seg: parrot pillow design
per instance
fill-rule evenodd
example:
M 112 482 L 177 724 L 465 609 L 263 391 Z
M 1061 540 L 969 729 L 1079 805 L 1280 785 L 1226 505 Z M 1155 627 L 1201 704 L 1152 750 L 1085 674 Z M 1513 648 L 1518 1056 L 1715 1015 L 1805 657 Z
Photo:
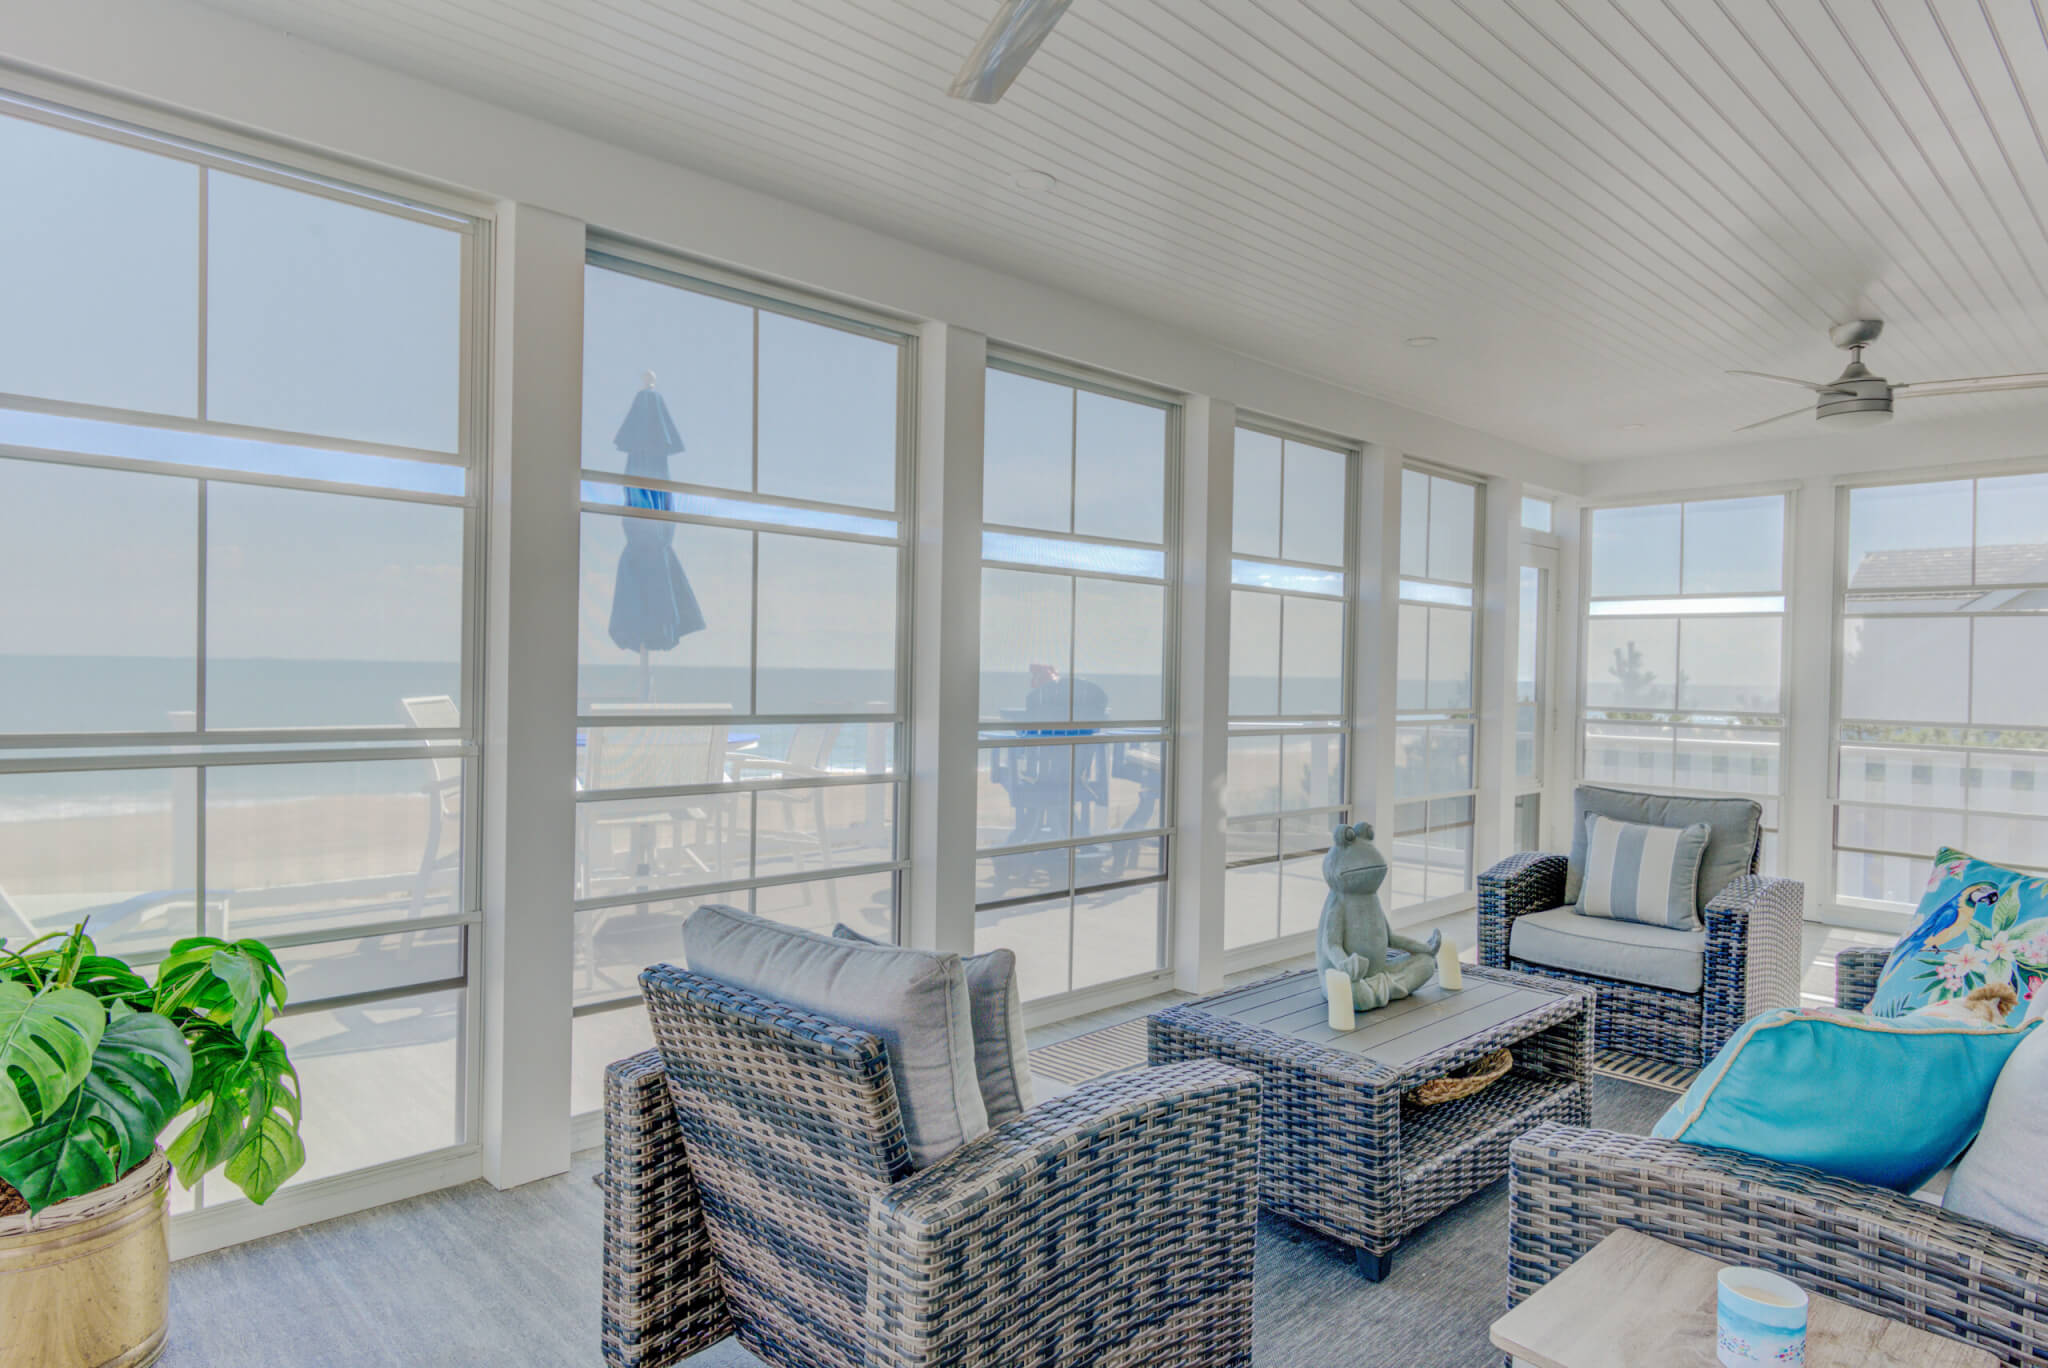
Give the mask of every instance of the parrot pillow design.
M 2008 1002 L 2005 993 L 1980 991 L 2008 988 L 2012 995 L 2005 1020 L 2015 1025 L 2027 1019 L 2037 993 L 2048 995 L 2048 880 L 2004 869 L 1945 846 L 1939 853 L 1914 926 L 1898 944 L 1887 961 L 1868 1011 L 1875 1017 L 1897 1017 L 1935 1004 L 1996 1000 L 2001 1006 Z

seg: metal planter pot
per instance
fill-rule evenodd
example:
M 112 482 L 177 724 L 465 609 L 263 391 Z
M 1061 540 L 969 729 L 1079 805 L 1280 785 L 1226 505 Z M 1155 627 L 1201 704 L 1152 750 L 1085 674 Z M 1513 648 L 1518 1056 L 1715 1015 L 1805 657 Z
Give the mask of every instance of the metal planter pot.
M 168 1162 L 160 1151 L 111 1186 L 55 1204 L 36 1215 L 0 1216 L 0 1368 L 142 1368 L 159 1358 L 165 1345 L 168 1299 Z

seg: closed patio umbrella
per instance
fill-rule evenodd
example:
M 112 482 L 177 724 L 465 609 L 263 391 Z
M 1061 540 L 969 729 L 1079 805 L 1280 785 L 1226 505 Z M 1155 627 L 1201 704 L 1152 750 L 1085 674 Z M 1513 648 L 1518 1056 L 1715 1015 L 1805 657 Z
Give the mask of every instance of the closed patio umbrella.
M 611 640 L 620 648 L 640 653 L 643 699 L 652 695 L 650 652 L 672 650 L 684 636 L 703 630 L 707 624 L 673 549 L 675 524 L 662 520 L 629 517 L 622 520 L 626 545 L 619 558 L 608 630 Z M 625 474 L 657 480 L 669 480 L 669 455 L 683 451 L 684 443 L 649 372 L 613 442 L 627 456 Z M 666 511 L 674 506 L 668 490 L 627 487 L 627 507 Z

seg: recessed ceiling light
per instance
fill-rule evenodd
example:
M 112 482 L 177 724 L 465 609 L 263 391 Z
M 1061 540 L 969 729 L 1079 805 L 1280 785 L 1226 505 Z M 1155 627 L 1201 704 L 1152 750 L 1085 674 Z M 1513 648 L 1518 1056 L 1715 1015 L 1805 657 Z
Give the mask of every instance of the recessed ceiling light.
M 1637 432 L 1645 430 L 1646 425 L 1642 423 L 1630 423 L 1622 425 L 1621 430 L 1625 432 Z
M 1429 335 L 1418 335 L 1405 338 L 1405 345 L 1411 348 L 1420 349 L 1431 347 L 1437 344 L 1439 338 Z
M 1027 170 L 1015 173 L 1012 177 L 1012 184 L 1017 189 L 1036 194 L 1044 194 L 1055 188 L 1057 184 L 1056 178 L 1047 172 L 1035 170 Z

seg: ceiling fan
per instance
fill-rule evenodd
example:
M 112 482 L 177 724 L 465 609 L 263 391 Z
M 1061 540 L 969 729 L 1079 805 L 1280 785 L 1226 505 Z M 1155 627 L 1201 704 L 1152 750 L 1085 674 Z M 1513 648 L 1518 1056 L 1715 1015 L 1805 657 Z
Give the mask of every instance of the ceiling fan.
M 1869 427 L 1892 418 L 1894 397 L 1926 397 L 2048 387 L 2048 372 L 2043 372 L 1895 384 L 1869 371 L 1861 361 L 1863 348 L 1876 341 L 1883 329 L 1882 320 L 1857 320 L 1832 326 L 1829 335 L 1834 345 L 1851 352 L 1851 359 L 1840 376 L 1831 382 L 1819 383 L 1750 370 L 1730 370 L 1729 374 L 1751 376 L 1803 387 L 1816 393 L 1815 404 L 1740 427 L 1736 431 L 1746 431 L 1810 412 L 1819 420 L 1839 428 Z
M 1005 0 L 947 91 L 950 96 L 978 103 L 991 104 L 998 102 L 1068 8 L 1072 0 Z

